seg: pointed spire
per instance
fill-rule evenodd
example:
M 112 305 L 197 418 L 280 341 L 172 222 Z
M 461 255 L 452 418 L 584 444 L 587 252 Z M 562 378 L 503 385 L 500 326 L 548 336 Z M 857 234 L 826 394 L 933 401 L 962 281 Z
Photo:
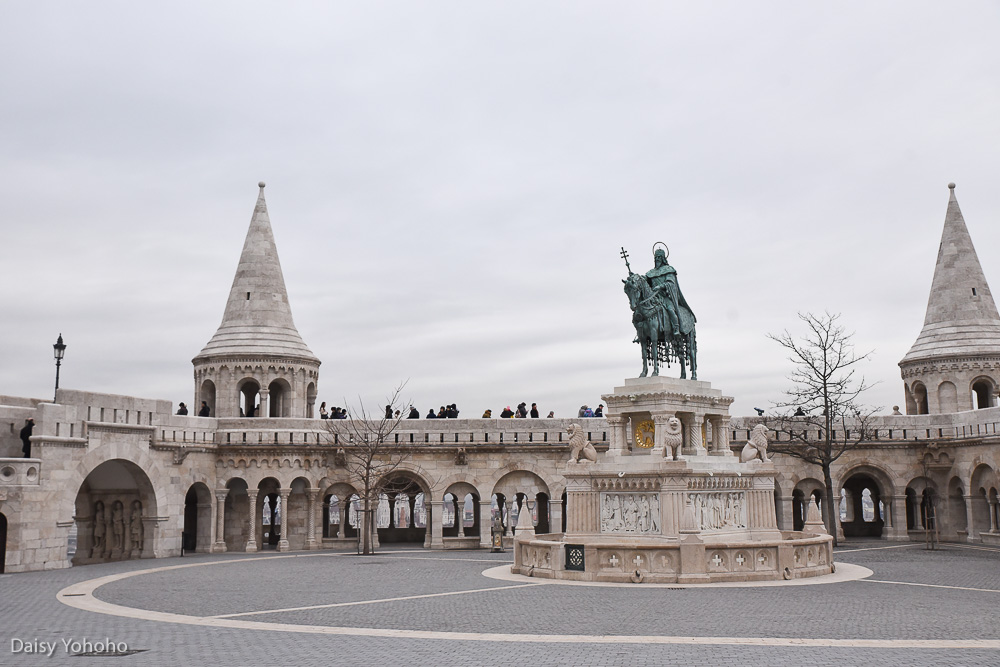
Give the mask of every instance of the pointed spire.
M 900 364 L 921 360 L 950 356 L 967 356 L 1000 353 L 1000 316 L 980 264 L 955 194 L 955 184 L 949 182 L 950 196 L 923 328 L 919 336 Z
M 265 182 L 259 182 L 260 189 L 221 325 L 216 333 L 195 359 L 211 356 L 254 355 L 296 358 L 319 362 L 303 341 L 294 324 L 264 196 Z

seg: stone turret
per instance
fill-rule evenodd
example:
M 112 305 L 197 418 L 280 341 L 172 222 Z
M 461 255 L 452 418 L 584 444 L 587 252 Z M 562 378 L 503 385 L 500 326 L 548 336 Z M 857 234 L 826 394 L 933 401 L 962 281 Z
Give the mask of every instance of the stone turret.
M 212 416 L 225 417 L 253 416 L 276 417 L 311 417 L 316 396 L 320 363 L 301 338 L 294 324 L 264 196 L 264 183 L 260 182 L 260 190 L 221 324 L 214 336 L 193 360 L 195 383 L 194 415 L 204 400 L 209 405 Z
M 980 264 L 955 194 L 955 184 L 951 182 L 949 201 L 923 328 L 912 347 L 899 363 L 904 384 L 907 414 L 928 414 L 947 413 L 996 406 L 1000 374 L 1000 316 Z

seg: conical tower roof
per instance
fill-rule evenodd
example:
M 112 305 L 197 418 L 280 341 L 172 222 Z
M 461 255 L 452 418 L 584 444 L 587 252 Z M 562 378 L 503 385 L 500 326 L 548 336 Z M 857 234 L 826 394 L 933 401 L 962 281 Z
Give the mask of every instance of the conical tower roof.
M 241 255 L 221 325 L 215 334 L 194 360 L 195 362 L 211 357 L 247 355 L 296 359 L 320 363 L 303 341 L 294 324 L 264 196 L 264 185 L 261 181 L 259 194 Z
M 950 196 L 923 328 L 912 347 L 900 363 L 901 366 L 909 363 L 946 357 L 995 356 L 1000 354 L 1000 316 L 983 272 L 956 197 L 954 183 L 949 183 Z

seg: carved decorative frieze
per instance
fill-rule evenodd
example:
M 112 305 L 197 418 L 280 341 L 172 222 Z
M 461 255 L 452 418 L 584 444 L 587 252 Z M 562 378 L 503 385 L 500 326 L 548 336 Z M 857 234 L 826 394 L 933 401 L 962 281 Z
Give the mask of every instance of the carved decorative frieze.
M 694 512 L 695 525 L 702 531 L 715 531 L 739 529 L 747 528 L 747 517 L 746 496 L 745 492 L 710 492 L 708 493 L 691 493 L 687 494 Z

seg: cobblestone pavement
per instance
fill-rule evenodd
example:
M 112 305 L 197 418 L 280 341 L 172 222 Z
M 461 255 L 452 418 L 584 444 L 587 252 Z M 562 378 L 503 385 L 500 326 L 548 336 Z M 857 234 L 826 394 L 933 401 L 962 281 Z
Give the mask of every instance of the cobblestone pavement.
M 850 543 L 836 550 L 836 561 L 869 567 L 874 575 L 864 580 L 810 586 L 685 589 L 626 587 L 583 587 L 544 583 L 517 583 L 484 577 L 482 571 L 510 561 L 510 554 L 387 549 L 375 556 L 322 552 L 204 555 L 88 566 L 41 573 L 0 575 L 0 665 L 54 664 L 173 665 L 184 663 L 218 665 L 350 665 L 366 663 L 385 665 L 799 665 L 1000 665 L 1000 549 L 948 544 L 938 551 L 925 551 L 922 544 L 902 545 L 875 541 Z M 96 600 L 128 608 L 131 615 L 182 614 L 187 621 L 169 622 L 86 611 L 63 604 L 55 597 L 65 586 L 102 577 L 165 567 L 170 569 L 117 579 L 95 589 Z M 63 639 L 109 640 L 145 651 L 131 656 L 76 658 L 64 648 Z M 21 642 L 56 642 L 52 658 L 14 651 Z M 956 640 L 988 640 L 988 648 L 944 647 Z M 215 627 L 219 617 L 247 627 Z M 760 645 L 737 644 L 742 638 L 758 638 Z M 482 636 L 488 632 L 503 635 L 500 641 Z M 431 637 L 434 632 L 470 634 Z

